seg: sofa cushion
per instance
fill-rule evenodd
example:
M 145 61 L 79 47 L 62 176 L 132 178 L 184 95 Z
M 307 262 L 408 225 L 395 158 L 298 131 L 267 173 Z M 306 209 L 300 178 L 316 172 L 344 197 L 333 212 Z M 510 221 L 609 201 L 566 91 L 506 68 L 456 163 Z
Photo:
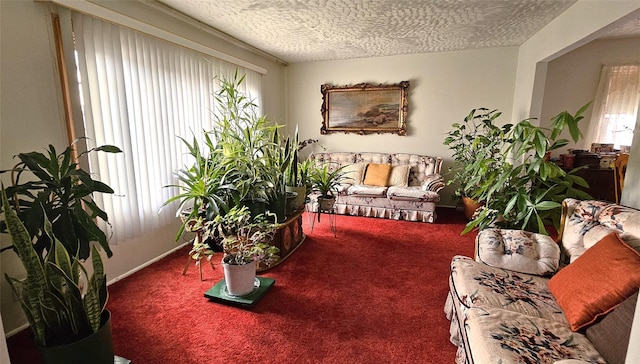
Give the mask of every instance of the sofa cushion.
M 385 197 L 388 187 L 384 186 L 379 186 L 357 185 L 353 185 L 347 188 L 347 195 L 362 196 Z
M 464 324 L 466 338 L 472 358 L 468 362 L 478 364 L 490 363 L 501 364 L 542 363 L 550 364 L 559 360 L 568 359 L 582 360 L 589 363 L 607 363 L 585 336 L 579 333 L 572 332 L 566 324 L 528 316 L 508 310 L 492 307 L 477 307 L 467 310 Z
M 492 228 L 481 231 L 476 238 L 476 260 L 491 266 L 499 267 L 525 273 L 544 276 L 549 275 L 557 271 L 560 257 L 560 249 L 550 236 L 519 230 L 515 230 Z
M 420 187 L 416 186 L 410 187 L 398 187 L 392 186 L 388 188 L 387 195 L 388 199 L 401 200 L 408 200 L 431 201 L 439 202 L 439 194 L 435 192 L 431 191 L 423 191 Z
M 627 299 L 608 314 L 600 321 L 590 326 L 586 330 L 586 336 L 609 364 L 625 364 L 626 356 L 630 338 L 630 334 L 638 297 L 638 292 L 637 292 Z
M 616 306 L 637 291 L 640 286 L 640 254 L 620 240 L 618 233 L 613 233 L 606 236 L 572 263 L 559 271 L 549 282 L 549 288 L 564 311 L 572 330 L 577 331 L 587 326 L 609 312 Z
M 389 177 L 388 184 L 390 186 L 403 187 L 407 187 L 408 185 L 409 174 L 411 166 L 409 165 L 399 165 L 397 166 L 393 166 Z
M 563 225 L 562 238 L 562 244 L 572 262 L 576 260 L 579 256 L 607 235 L 613 232 L 618 232 L 623 240 L 640 251 L 640 211 L 626 207 L 602 201 L 581 201 L 573 199 L 565 199 L 564 203 L 568 208 L 566 220 Z
M 450 289 L 454 297 L 463 305 L 467 307 L 494 307 L 508 310 L 533 317 L 539 317 L 567 324 L 566 318 L 548 288 L 548 279 L 541 277 L 489 266 L 475 261 L 469 257 L 455 256 L 451 264 Z
M 377 186 L 386 187 L 387 185 L 392 166 L 389 164 L 381 164 L 371 163 L 367 166 L 363 182 L 363 184 L 369 186 Z
M 364 172 L 367 166 L 367 163 L 349 163 L 343 166 L 344 177 L 341 182 L 344 184 L 361 184 L 363 178 Z

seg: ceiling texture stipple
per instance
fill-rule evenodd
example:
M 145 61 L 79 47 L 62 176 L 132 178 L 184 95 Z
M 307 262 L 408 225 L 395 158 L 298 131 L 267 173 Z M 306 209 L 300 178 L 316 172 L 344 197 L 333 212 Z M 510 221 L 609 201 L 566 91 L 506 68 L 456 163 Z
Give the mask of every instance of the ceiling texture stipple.
M 163 4 L 288 63 L 399 55 L 407 54 L 466 50 L 482 48 L 518 46 L 576 2 L 576 0 L 361 0 L 357 1 L 341 0 L 158 0 Z

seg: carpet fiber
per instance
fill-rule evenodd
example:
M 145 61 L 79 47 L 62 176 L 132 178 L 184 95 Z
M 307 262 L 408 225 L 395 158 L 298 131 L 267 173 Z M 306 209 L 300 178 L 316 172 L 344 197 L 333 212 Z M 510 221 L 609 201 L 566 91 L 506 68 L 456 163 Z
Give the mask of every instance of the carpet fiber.
M 181 275 L 189 248 L 183 249 L 131 276 L 110 286 L 109 308 L 111 312 L 116 354 L 132 360 L 133 364 L 152 363 L 314 363 L 399 363 L 404 362 L 453 363 L 456 349 L 448 340 L 448 322 L 444 316 L 443 307 L 448 287 L 449 262 L 455 254 L 472 255 L 474 234 L 459 236 L 466 221 L 456 212 L 440 208 L 437 224 L 431 224 L 345 216 L 337 216 L 337 238 L 330 232 L 328 220 L 317 223 L 312 234 L 303 215 L 304 230 L 308 235 L 301 247 L 286 261 L 261 275 L 276 279 L 275 284 L 256 306 L 247 310 L 208 301 L 202 294 L 222 278 L 222 268 L 217 265 L 214 272 L 209 265 L 203 266 L 204 282 L 199 280 L 197 269 L 190 267 L 186 276 Z M 39 363 L 29 330 L 8 339 L 12 363 Z M 218 253 L 216 264 L 222 256 Z

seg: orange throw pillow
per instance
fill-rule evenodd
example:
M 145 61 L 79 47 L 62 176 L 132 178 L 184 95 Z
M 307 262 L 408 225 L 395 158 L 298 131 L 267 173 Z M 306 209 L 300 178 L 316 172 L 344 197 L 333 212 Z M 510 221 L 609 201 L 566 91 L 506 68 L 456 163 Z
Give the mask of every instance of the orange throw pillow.
M 370 163 L 367 167 L 365 177 L 363 183 L 364 185 L 375 186 L 380 186 L 384 187 L 387 186 L 388 179 L 392 168 L 391 164 L 374 164 Z
M 577 331 L 593 323 L 600 317 L 608 313 L 638 290 L 640 286 L 640 254 L 621 240 L 617 233 L 611 233 L 603 238 L 592 247 L 584 252 L 579 258 L 552 277 L 549 282 L 549 288 L 564 312 L 572 331 Z

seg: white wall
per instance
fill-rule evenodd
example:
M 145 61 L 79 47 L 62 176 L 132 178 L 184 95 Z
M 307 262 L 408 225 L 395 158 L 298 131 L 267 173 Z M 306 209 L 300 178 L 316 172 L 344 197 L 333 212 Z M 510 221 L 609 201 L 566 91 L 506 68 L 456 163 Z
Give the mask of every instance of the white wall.
M 508 122 L 510 118 L 517 59 L 517 48 L 495 48 L 489 49 L 334 61 L 299 63 L 288 66 L 288 86 L 289 120 L 292 125 L 299 124 L 301 139 L 319 139 L 321 144 L 331 151 L 405 152 L 445 157 L 444 172 L 451 164 L 450 151 L 443 144 L 445 133 L 449 131 L 452 123 L 462 121 L 472 108 L 484 107 L 502 109 L 504 122 Z M 395 83 L 410 80 L 407 126 L 409 135 L 382 134 L 362 135 L 341 133 L 321 135 L 320 130 L 323 118 L 320 111 L 322 104 L 321 85 L 327 83 L 335 85 L 350 85 L 365 82 L 376 84 L 383 83 Z M 440 204 L 451 205 L 451 188 L 441 192 L 443 199 Z
M 50 143 L 61 149 L 68 145 L 63 115 L 49 9 L 54 9 L 49 3 L 29 1 L 0 1 L 0 96 L 0 169 L 9 169 L 16 163 L 11 157 L 20 152 L 42 150 Z M 262 80 L 265 91 L 264 111 L 276 120 L 285 120 L 284 67 L 280 64 L 229 43 L 203 31 L 198 27 L 189 25 L 174 19 L 166 13 L 159 12 L 139 2 L 104 2 L 112 8 L 130 16 L 136 16 L 150 24 L 163 26 L 175 33 L 201 42 L 206 45 L 265 68 L 268 73 Z M 110 281 L 127 274 L 179 245 L 174 240 L 179 222 L 112 247 L 115 256 L 105 261 L 105 267 Z M 5 332 L 10 335 L 27 323 L 3 277 L 0 281 L 0 306 Z M 8 273 L 19 278 L 23 273 L 22 267 L 11 251 L 0 254 L 0 274 Z M 3 173 L 0 177 L 5 185 L 10 183 L 9 176 Z M 2 237 L 1 246 L 9 246 L 6 236 Z
M 596 40 L 576 49 L 553 60 L 548 63 L 540 120 L 540 124 L 547 127 L 551 124 L 550 119 L 562 111 L 566 110 L 573 113 L 586 103 L 594 100 L 602 66 L 604 64 L 640 63 L 640 37 L 633 38 Z M 586 134 L 589 128 L 593 109 L 591 106 L 584 115 L 586 117 L 579 123 L 582 133 Z M 567 148 L 579 149 L 587 149 L 591 147 L 581 140 L 578 145 L 571 143 L 564 149 L 554 154 L 564 153 Z M 562 136 L 570 140 L 568 133 Z
M 640 14 L 640 0 L 580 0 L 535 34 L 519 47 L 518 64 L 512 117 L 515 122 L 527 117 L 540 117 L 541 97 L 546 75 L 546 62 L 554 59 L 597 38 L 618 22 L 637 18 Z

